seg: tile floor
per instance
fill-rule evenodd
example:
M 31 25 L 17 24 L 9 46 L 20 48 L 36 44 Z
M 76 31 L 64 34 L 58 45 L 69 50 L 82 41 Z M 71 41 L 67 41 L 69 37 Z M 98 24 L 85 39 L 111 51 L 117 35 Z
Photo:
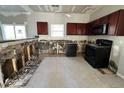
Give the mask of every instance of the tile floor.
M 114 88 L 120 87 L 124 87 L 124 80 L 117 76 L 113 74 L 103 74 L 101 73 L 97 70 L 91 67 L 83 58 L 84 57 L 46 57 L 41 63 L 39 67 L 36 71 L 27 85 L 26 88 L 99 88 L 116 87 Z

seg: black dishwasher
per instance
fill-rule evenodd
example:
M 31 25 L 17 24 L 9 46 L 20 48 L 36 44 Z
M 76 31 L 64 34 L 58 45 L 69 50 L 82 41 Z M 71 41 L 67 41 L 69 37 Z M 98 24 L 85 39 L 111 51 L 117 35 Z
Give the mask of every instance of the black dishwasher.
M 77 54 L 77 44 L 71 43 L 67 44 L 66 43 L 65 50 L 65 55 L 68 57 L 75 57 Z

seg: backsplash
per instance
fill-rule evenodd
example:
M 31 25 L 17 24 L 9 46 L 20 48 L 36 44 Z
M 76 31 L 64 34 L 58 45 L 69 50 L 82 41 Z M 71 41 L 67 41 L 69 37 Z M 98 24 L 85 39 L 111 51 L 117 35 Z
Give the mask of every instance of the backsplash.
M 88 36 L 76 35 L 66 35 L 63 37 L 52 37 L 49 35 L 39 35 L 39 40 L 45 39 L 46 40 L 73 40 L 74 42 L 74 40 L 78 41 L 83 40 L 88 40 Z
M 78 46 L 77 53 L 81 53 L 84 52 L 85 48 L 85 45 L 88 43 L 95 43 L 90 41 L 84 40 L 39 40 L 39 45 L 41 53 L 55 54 L 59 54 L 64 53 L 65 48 L 67 43 L 76 43 Z

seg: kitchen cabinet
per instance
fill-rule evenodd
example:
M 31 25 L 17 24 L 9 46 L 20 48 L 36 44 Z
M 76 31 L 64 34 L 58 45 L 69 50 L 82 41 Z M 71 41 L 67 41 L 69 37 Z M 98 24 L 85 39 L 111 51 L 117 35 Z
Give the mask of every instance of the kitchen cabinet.
M 99 19 L 99 24 L 108 24 L 109 22 L 109 16 L 107 16 L 109 15 L 105 16 Z
M 109 22 L 108 31 L 108 35 L 115 35 L 116 33 L 116 29 L 118 21 L 119 15 L 119 11 L 115 12 L 109 15 Z
M 94 27 L 101 24 L 109 24 L 109 16 L 107 16 L 109 15 L 105 16 L 101 18 L 95 20 L 91 22 L 86 24 L 86 35 L 94 35 L 92 31 L 93 31 L 93 27 Z
M 85 33 L 86 29 L 85 24 L 81 23 L 77 23 L 77 35 L 85 35 Z
M 108 35 L 120 36 L 124 36 L 124 10 L 120 10 L 116 12 L 115 12 L 111 14 L 110 14 L 109 18 L 109 22 Z
M 92 23 L 92 27 L 93 27 L 100 24 L 108 24 L 109 22 L 109 16 L 108 15 L 101 18 L 95 20 L 90 23 Z
M 76 35 L 77 34 L 77 30 L 76 23 L 67 23 L 67 35 Z
M 93 27 L 97 25 L 104 24 L 108 24 L 107 35 L 116 36 L 124 36 L 124 10 L 119 10 L 115 12 L 108 15 L 95 20 L 87 24 L 86 25 L 86 34 L 89 35 L 95 35 L 91 32 L 93 31 Z
M 98 18 L 96 21 L 95 19 L 92 23 L 91 21 L 92 27 L 93 27 L 101 23 L 98 21 L 100 21 Z
M 85 28 L 86 25 L 83 23 L 67 23 L 67 35 L 85 35 L 86 30 L 86 26 Z
M 86 26 L 86 30 L 85 34 L 88 35 L 93 35 L 92 30 L 92 23 L 90 22 L 91 23 L 87 23 Z
M 119 36 L 124 36 L 124 10 L 120 10 L 119 15 L 117 26 L 116 31 L 116 35 Z
M 48 35 L 48 23 L 46 22 L 37 22 L 37 34 L 40 35 Z

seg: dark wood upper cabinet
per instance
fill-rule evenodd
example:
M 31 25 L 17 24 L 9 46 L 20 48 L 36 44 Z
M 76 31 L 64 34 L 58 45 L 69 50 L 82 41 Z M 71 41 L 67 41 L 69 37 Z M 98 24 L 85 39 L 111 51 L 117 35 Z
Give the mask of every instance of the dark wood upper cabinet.
M 124 36 L 124 10 L 120 10 L 119 15 L 117 26 L 116 31 L 116 35 L 119 36 Z
M 105 16 L 99 19 L 99 24 L 109 24 L 109 16 L 107 16 L 109 15 Z
M 109 20 L 109 24 L 108 35 L 113 35 L 120 36 L 124 36 L 124 10 L 120 10 L 116 12 L 115 12 L 111 14 L 110 13 Z
M 86 25 L 83 23 L 67 23 L 67 35 L 85 35 L 86 26 L 85 28 Z
M 119 10 L 115 12 L 103 17 L 91 22 L 86 25 L 86 34 L 89 35 L 94 35 L 92 32 L 94 26 L 101 24 L 108 24 L 108 31 L 107 35 L 112 35 L 116 36 L 114 35 L 119 36 L 124 36 L 124 10 Z
M 77 23 L 77 35 L 85 35 L 85 33 L 86 29 L 85 24 L 81 23 Z
M 76 23 L 67 23 L 67 35 L 76 35 L 77 32 Z
M 108 31 L 108 35 L 115 35 L 116 33 L 116 29 L 119 17 L 119 11 L 118 11 L 116 12 L 115 12 L 109 15 L 109 22 Z
M 90 22 L 91 23 L 87 23 L 85 27 L 86 27 L 86 31 L 85 34 L 88 35 L 93 35 L 92 30 L 92 23 Z
M 92 25 L 93 27 L 99 24 L 100 24 L 100 20 L 98 19 L 94 21 L 93 20 Z
M 77 35 L 81 35 L 82 34 L 82 30 L 83 28 L 81 23 L 77 23 L 76 26 L 77 24 L 77 29 L 76 27 L 77 33 L 76 31 Z
M 109 22 L 109 16 L 104 16 L 104 17 L 97 19 L 91 22 L 92 26 L 93 27 L 100 24 L 108 24 Z
M 38 35 L 48 35 L 48 23 L 46 22 L 37 22 L 37 31 Z
M 82 24 L 82 35 L 86 35 L 86 24 Z

